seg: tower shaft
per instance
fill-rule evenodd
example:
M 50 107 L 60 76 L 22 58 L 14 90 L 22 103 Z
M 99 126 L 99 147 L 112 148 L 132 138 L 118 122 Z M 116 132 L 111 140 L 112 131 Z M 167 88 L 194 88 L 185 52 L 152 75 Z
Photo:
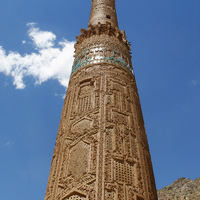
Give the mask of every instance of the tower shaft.
M 99 23 L 104 24 L 108 23 L 112 25 L 110 26 L 117 27 L 118 27 L 118 23 L 117 18 L 115 6 L 115 0 L 92 0 L 92 5 L 90 17 L 89 21 L 89 25 L 97 25 Z
M 70 80 L 65 99 L 59 128 L 46 192 L 45 200 L 139 200 L 157 200 L 156 190 L 148 143 L 136 84 L 131 62 L 130 50 L 130 46 L 126 39 L 125 32 L 119 30 L 116 16 L 114 0 L 93 0 L 88 30 L 81 29 L 81 35 L 77 37 L 77 42 L 75 45 L 75 57 Z M 110 14 L 110 21 L 106 18 Z M 98 14 L 94 14 L 96 9 Z

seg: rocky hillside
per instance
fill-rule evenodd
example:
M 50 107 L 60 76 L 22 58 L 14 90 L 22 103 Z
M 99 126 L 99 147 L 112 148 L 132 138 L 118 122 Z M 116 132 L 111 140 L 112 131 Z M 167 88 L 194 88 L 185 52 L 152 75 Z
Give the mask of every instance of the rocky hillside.
M 200 200 L 200 178 L 198 178 L 195 180 L 188 179 L 184 178 L 179 178 L 179 179 L 170 185 L 162 189 L 157 191 L 158 195 L 158 200 Z

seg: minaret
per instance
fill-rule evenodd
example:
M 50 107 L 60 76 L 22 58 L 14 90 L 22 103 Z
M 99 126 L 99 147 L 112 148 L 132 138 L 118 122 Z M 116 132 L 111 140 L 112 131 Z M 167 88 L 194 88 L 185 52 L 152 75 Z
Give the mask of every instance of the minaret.
M 119 28 L 118 27 L 118 23 L 116 13 L 115 4 L 115 0 L 102 0 L 96 1 L 98 0 L 93 0 L 92 2 L 92 6 L 91 11 L 89 23 L 90 24 L 94 26 L 98 24 L 99 23 L 103 24 L 110 23 L 111 25 L 111 26 Z
M 75 48 L 74 62 L 64 104 L 50 171 L 45 200 L 157 200 L 157 196 L 151 160 L 138 93 L 131 62 L 130 45 L 126 38 L 125 32 L 118 29 L 118 25 L 115 7 L 115 0 L 93 0 L 90 18 L 87 30 L 81 28 L 81 35 L 76 37 L 77 41 Z

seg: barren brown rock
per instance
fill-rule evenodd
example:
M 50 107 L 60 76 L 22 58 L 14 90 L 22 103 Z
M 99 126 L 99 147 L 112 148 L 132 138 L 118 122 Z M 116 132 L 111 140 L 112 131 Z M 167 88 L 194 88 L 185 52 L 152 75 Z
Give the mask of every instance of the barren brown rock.
M 158 190 L 158 199 L 161 200 L 200 200 L 200 178 L 198 178 L 194 180 L 183 178 L 179 178 L 179 179 L 170 185 L 160 190 Z

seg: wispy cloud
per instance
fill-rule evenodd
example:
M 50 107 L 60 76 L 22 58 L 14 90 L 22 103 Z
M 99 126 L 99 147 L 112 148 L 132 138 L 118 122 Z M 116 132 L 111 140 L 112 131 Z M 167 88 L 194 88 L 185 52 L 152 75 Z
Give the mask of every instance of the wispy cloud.
M 50 79 L 54 79 L 59 81 L 62 86 L 67 87 L 68 85 L 69 78 L 73 61 L 74 43 L 64 39 L 58 42 L 57 47 L 55 46 L 56 35 L 51 32 L 47 31 L 43 31 L 39 29 L 35 23 L 28 23 L 27 26 L 29 27 L 28 34 L 37 53 L 26 54 L 22 56 L 17 52 L 12 52 L 12 51 L 7 54 L 3 47 L 0 45 L 0 72 L 4 73 L 5 75 L 13 77 L 13 83 L 16 87 L 16 89 L 24 89 L 26 86 L 23 80 L 24 77 L 28 76 L 32 76 L 35 80 L 35 84 L 40 84 Z M 23 45 L 27 41 L 22 41 Z
M 8 82 L 5 82 L 4 85 L 5 88 L 8 84 Z
M 67 94 L 57 94 L 56 92 L 55 96 L 61 96 L 64 100 L 66 95 Z
M 199 81 L 197 80 L 192 80 L 192 83 L 194 86 L 198 84 Z
M 7 146 L 13 145 L 13 143 L 9 141 L 4 145 Z

